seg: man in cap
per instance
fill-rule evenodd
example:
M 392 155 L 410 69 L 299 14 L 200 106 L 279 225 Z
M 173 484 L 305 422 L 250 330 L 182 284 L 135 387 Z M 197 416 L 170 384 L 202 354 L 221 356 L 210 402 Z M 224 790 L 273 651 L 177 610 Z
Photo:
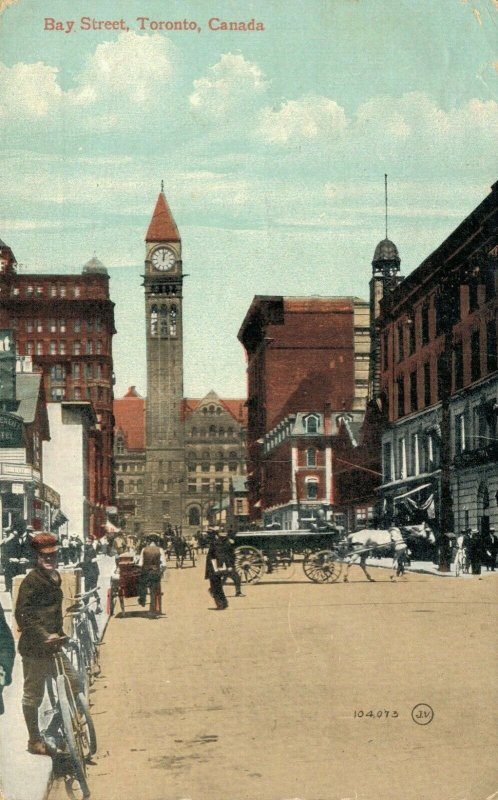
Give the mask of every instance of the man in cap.
M 63 630 L 61 577 L 56 569 L 58 556 L 57 537 L 50 533 L 43 532 L 35 535 L 30 542 L 37 556 L 36 566 L 29 572 L 20 585 L 14 617 L 21 632 L 18 648 L 23 662 L 24 686 L 22 701 L 23 712 L 29 737 L 27 750 L 36 755 L 51 755 L 50 750 L 42 739 L 39 728 L 38 711 L 43 699 L 46 678 L 53 672 L 53 656 L 54 648 L 59 646 Z M 76 694 L 81 690 L 79 678 L 67 658 L 63 655 L 65 668 Z
M 166 559 L 164 551 L 159 545 L 160 537 L 154 534 L 147 537 L 147 544 L 142 550 L 138 560 L 138 564 L 141 568 L 141 574 L 139 578 L 139 594 L 138 601 L 141 606 L 145 606 L 147 589 L 150 589 L 150 608 L 149 615 L 156 617 L 159 605 L 157 601 L 160 597 L 161 589 L 161 577 L 166 565 Z
M 226 568 L 224 579 L 230 578 L 234 584 L 236 597 L 242 597 L 244 596 L 241 590 L 241 578 L 236 569 L 235 558 L 235 539 L 233 535 L 229 535 L 227 531 L 220 529 L 218 533 L 219 542 L 224 554 L 223 558 Z

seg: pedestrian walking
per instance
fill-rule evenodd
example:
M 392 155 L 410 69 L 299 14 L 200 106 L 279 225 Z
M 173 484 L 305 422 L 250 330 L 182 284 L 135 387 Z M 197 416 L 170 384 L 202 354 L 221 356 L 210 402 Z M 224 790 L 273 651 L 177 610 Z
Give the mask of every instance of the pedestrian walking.
M 224 550 L 224 561 L 226 565 L 226 570 L 223 578 L 224 582 L 229 578 L 231 579 L 235 587 L 235 596 L 240 597 L 244 596 L 241 590 L 241 578 L 236 569 L 235 560 L 235 538 L 227 533 L 220 530 L 218 536 L 219 534 L 220 543 Z
M 471 569 L 472 574 L 477 575 L 481 574 L 482 558 L 482 538 L 478 530 L 475 528 L 470 530 L 468 538 L 468 550 Z
M 0 542 L 1 552 L 1 563 L 4 574 L 5 588 L 7 592 L 12 593 L 13 580 L 16 575 L 20 574 L 21 568 L 20 560 L 23 547 L 21 540 L 22 535 L 16 528 L 6 528 L 4 532 L 8 535 Z
M 10 685 L 12 678 L 12 672 L 15 656 L 15 648 L 14 639 L 10 628 L 6 620 L 2 606 L 0 605 L 0 715 L 4 713 L 3 691 L 4 687 Z
M 97 560 L 98 548 L 98 541 L 95 539 L 83 545 L 83 556 L 80 565 L 85 583 L 85 592 L 91 591 L 92 589 L 96 588 L 100 572 Z
M 213 531 L 209 538 L 209 544 L 206 557 L 205 578 L 209 580 L 210 584 L 210 593 L 215 602 L 217 610 L 225 610 L 228 606 L 228 602 L 224 592 L 223 583 L 223 576 L 227 573 L 226 555 L 224 543 Z
M 150 590 L 150 603 L 149 616 L 155 617 L 159 616 L 157 601 L 161 593 L 161 578 L 166 566 L 166 559 L 164 551 L 159 545 L 160 537 L 153 534 L 147 537 L 147 541 L 146 545 L 142 550 L 138 560 L 138 564 L 141 568 L 141 574 L 138 581 L 138 588 L 139 592 L 138 601 L 141 606 L 146 606 L 146 600 L 147 590 Z
M 37 563 L 20 584 L 15 613 L 15 618 L 21 634 L 18 648 L 22 658 L 24 681 L 22 701 L 23 714 L 28 732 L 28 753 L 44 756 L 51 755 L 51 751 L 40 735 L 38 711 L 43 699 L 47 677 L 53 672 L 53 649 L 64 635 L 63 627 L 61 578 L 56 568 L 58 556 L 57 537 L 50 533 L 43 532 L 34 536 L 32 542 L 37 558 Z M 75 693 L 82 691 L 81 681 L 67 657 L 63 654 L 65 669 Z
M 498 537 L 494 528 L 490 527 L 486 536 L 483 539 L 484 559 L 487 571 L 495 571 L 498 552 Z

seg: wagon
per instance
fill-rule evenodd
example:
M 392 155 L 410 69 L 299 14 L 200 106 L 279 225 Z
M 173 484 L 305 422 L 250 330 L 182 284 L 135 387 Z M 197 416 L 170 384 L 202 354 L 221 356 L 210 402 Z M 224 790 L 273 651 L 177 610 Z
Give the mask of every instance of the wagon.
M 139 597 L 139 582 L 142 575 L 142 570 L 140 566 L 136 565 L 132 557 L 125 556 L 121 556 L 116 559 L 117 565 L 117 574 L 111 578 L 111 585 L 108 591 L 108 609 L 111 616 L 113 615 L 116 601 L 118 598 L 120 605 L 121 615 L 125 617 L 125 598 Z M 161 606 L 162 592 L 160 583 L 156 586 L 148 588 L 150 592 L 154 591 L 154 597 L 151 597 L 152 610 L 156 613 L 161 614 Z
M 300 563 L 307 578 L 316 583 L 332 583 L 338 580 L 342 567 L 341 560 L 346 552 L 345 540 L 341 529 L 336 529 L 317 531 L 301 530 L 267 530 L 238 532 L 235 537 L 235 566 L 243 581 L 256 584 L 264 574 L 280 574 L 290 578 L 296 563 Z

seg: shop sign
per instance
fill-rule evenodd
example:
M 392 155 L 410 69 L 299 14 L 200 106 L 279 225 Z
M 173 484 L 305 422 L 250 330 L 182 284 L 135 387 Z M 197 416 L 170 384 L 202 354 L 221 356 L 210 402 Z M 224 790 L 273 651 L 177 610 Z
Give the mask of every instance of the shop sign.
M 9 447 L 22 447 L 23 441 L 23 422 L 22 418 L 8 412 L 0 411 L 0 447 L 8 448 Z
M 12 486 L 11 493 L 20 495 L 24 493 L 24 484 L 22 483 L 12 483 Z

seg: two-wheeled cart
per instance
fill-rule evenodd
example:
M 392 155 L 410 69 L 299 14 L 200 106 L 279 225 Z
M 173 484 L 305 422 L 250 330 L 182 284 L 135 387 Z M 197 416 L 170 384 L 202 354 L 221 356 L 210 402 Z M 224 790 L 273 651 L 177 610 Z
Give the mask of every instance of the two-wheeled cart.
M 129 557 L 117 557 L 117 573 L 111 580 L 111 586 L 109 590 L 109 600 L 108 607 L 110 616 L 113 616 L 116 600 L 118 598 L 120 605 L 121 615 L 125 617 L 125 599 L 139 597 L 140 593 L 140 580 L 142 580 L 142 568 L 136 564 L 133 558 Z M 161 581 L 159 580 L 148 587 L 149 591 L 155 593 L 151 599 L 152 605 L 152 611 L 157 614 L 162 614 L 162 596 Z
M 342 529 L 314 530 L 266 530 L 238 532 L 235 537 L 235 566 L 243 581 L 249 583 L 257 583 L 265 573 L 290 578 L 293 573 L 294 565 L 300 562 L 307 578 L 316 583 L 332 583 L 337 581 L 341 573 L 342 566 L 341 561 L 347 553 L 346 542 Z

